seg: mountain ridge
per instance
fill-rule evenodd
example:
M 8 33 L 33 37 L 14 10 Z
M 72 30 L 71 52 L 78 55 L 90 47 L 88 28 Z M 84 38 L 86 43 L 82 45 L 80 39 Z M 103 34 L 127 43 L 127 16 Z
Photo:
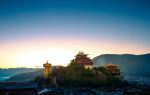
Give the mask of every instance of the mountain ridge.
M 138 55 L 132 54 L 104 54 L 97 56 L 94 58 L 93 57 L 93 61 L 94 67 L 104 66 L 111 61 L 111 63 L 118 65 L 118 66 L 121 70 L 124 76 L 125 75 L 131 75 L 146 76 L 150 77 L 150 69 L 149 71 L 150 63 L 150 53 L 146 53 L 148 54 L 142 54 Z
M 40 69 L 41 68 L 0 68 L 0 81 L 2 81 L 6 79 L 15 75 L 23 73 L 36 71 Z
M 42 76 L 43 74 L 43 70 L 41 70 L 43 69 L 31 72 L 27 72 L 18 74 L 11 77 L 5 80 L 5 81 L 18 82 L 26 82 L 34 80 L 37 76 Z

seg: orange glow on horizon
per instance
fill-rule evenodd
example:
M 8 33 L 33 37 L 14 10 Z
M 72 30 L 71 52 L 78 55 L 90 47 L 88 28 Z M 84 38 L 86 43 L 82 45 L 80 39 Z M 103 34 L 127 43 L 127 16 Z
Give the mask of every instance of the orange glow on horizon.
M 61 40 L 48 39 L 44 40 L 28 41 L 21 41 L 4 44 L 0 48 L 1 55 L 0 56 L 0 67 L 4 68 L 13 67 L 32 67 L 41 66 L 42 68 L 42 64 L 46 62 L 47 59 L 52 65 L 60 65 L 67 66 L 67 65 L 74 57 L 79 51 L 82 51 L 89 55 L 89 57 L 93 58 L 101 54 L 105 54 L 109 53 L 120 54 L 125 53 L 140 54 L 145 53 L 144 49 L 138 50 L 133 47 L 137 47 L 136 46 L 132 46 L 128 47 L 128 45 L 115 43 L 111 42 L 105 43 L 106 41 L 99 42 L 91 40 L 87 40 L 85 41 L 81 39 L 75 40 L 65 39 Z M 140 51 L 142 52 L 137 52 Z

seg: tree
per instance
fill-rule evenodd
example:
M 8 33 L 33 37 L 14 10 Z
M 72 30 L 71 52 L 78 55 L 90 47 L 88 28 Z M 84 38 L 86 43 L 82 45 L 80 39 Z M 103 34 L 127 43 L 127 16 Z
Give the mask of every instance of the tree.
M 96 67 L 92 69 L 85 69 L 84 66 L 76 63 L 75 62 L 73 59 L 67 67 L 62 67 L 56 68 L 56 69 L 52 71 L 52 73 L 50 74 L 47 82 L 50 83 L 51 80 L 55 78 L 56 78 L 57 85 L 58 84 L 61 88 L 61 86 L 66 87 L 92 87 L 109 86 L 120 86 L 122 83 L 121 79 L 120 79 L 117 77 L 112 76 L 109 74 L 109 70 L 104 67 L 100 67 L 96 68 Z M 40 83 L 42 82 L 40 81 L 45 81 L 40 77 L 35 80 Z

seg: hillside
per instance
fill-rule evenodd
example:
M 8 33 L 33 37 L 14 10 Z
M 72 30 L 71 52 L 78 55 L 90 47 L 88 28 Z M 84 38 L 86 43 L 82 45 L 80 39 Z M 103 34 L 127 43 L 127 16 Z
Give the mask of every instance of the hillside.
M 43 72 L 42 69 L 40 70 L 35 71 L 31 72 L 28 72 L 15 75 L 11 77 L 4 81 L 20 82 L 25 82 L 30 81 L 35 79 L 35 77 L 40 76 L 42 76 Z
M 98 56 L 93 59 L 94 65 L 96 67 L 103 66 L 109 62 L 109 58 L 110 59 L 112 63 L 118 65 L 121 70 L 122 74 L 124 75 L 135 76 L 150 77 L 150 54 L 137 55 L 127 54 L 121 54 L 123 55 L 115 54 L 105 54 Z
M 1 81 L 15 75 L 23 73 L 32 72 L 39 70 L 41 69 L 39 68 L 0 68 L 0 81 Z

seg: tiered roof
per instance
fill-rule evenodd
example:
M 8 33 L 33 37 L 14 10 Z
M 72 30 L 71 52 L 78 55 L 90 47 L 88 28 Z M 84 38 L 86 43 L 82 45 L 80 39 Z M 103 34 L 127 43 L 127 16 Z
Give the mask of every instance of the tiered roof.
M 120 75 L 120 69 L 118 69 L 118 66 L 114 64 L 110 63 L 106 65 L 106 68 L 111 71 L 112 74 L 116 75 Z
M 79 52 L 75 57 L 74 61 L 75 59 L 75 63 L 81 64 L 84 65 L 93 65 L 93 64 L 92 60 L 88 57 L 86 56 L 89 54 L 84 54 L 84 52 Z

